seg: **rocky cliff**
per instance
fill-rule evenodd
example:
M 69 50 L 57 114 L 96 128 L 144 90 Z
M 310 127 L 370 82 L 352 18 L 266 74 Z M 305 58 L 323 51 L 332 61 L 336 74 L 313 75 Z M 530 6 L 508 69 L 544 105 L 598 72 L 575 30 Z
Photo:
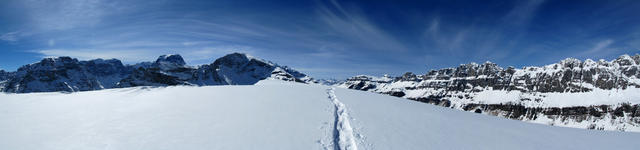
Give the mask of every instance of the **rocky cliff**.
M 562 126 L 595 129 L 633 131 L 640 131 L 640 78 L 640 55 L 631 56 L 623 55 L 611 61 L 601 60 L 597 61 L 589 60 L 582 61 L 571 58 L 552 64 L 540 67 L 525 67 L 518 69 L 511 67 L 503 68 L 494 63 L 488 62 L 481 64 L 471 63 L 452 68 L 433 70 L 421 75 L 417 75 L 410 72 L 398 77 L 385 77 L 379 78 L 368 76 L 355 76 L 338 85 L 347 88 L 368 91 L 391 95 L 462 110 L 539 123 Z

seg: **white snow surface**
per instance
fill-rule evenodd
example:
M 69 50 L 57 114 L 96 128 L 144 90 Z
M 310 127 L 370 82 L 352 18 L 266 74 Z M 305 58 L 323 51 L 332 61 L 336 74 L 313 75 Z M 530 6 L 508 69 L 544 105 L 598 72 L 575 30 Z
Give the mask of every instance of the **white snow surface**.
M 181 86 L 157 88 L 140 87 L 69 93 L 0 94 L 0 149 L 20 150 L 59 149 L 134 149 L 138 150 L 181 149 L 372 149 L 591 149 L 636 149 L 640 146 L 638 133 L 602 131 L 557 127 L 528 123 L 461 111 L 379 94 L 324 86 L 268 80 L 247 86 Z

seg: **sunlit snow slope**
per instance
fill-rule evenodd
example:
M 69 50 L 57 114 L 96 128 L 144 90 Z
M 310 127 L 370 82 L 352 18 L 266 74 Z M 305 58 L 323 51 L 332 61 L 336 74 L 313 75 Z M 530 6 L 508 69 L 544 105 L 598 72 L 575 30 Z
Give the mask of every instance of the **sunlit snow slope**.
M 159 88 L 146 88 L 142 87 L 71 93 L 0 94 L 0 149 L 18 150 L 23 149 L 209 149 L 611 149 L 638 149 L 640 134 L 554 127 L 499 118 L 455 110 L 373 93 L 315 85 L 269 81 L 262 81 L 256 85 L 246 86 L 223 86 L 197 87 L 183 86 Z

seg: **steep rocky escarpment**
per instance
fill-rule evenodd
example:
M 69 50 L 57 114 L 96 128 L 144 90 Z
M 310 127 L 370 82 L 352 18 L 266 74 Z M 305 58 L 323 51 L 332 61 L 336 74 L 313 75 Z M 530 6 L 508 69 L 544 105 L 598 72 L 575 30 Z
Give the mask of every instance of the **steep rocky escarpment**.
M 471 63 L 452 68 L 433 70 L 421 75 L 417 75 L 409 72 L 397 77 L 388 77 L 356 76 L 342 82 L 339 86 L 351 89 L 370 91 L 414 100 L 462 110 L 539 123 L 562 126 L 595 129 L 633 131 L 640 131 L 640 125 L 638 109 L 640 101 L 640 55 L 631 56 L 623 55 L 611 61 L 601 60 L 597 61 L 589 60 L 582 61 L 571 58 L 552 64 L 540 67 L 525 67 L 518 69 L 511 67 L 503 68 L 494 63 L 488 62 L 481 64 Z

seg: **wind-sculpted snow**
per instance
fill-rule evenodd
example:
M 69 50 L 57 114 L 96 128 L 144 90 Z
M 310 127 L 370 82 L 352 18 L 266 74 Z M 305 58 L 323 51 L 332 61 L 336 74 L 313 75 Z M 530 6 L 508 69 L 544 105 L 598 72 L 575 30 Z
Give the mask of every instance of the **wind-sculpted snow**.
M 188 66 L 180 55 L 162 55 L 154 62 L 144 62 L 133 65 L 123 65 L 119 60 L 113 59 L 105 60 L 101 59 L 82 61 L 69 57 L 47 58 L 39 62 L 23 66 L 15 72 L 0 72 L 0 91 L 12 93 L 51 92 L 58 91 L 71 92 L 142 86 L 207 85 L 250 85 L 264 79 L 271 78 L 289 81 L 312 83 L 313 79 L 298 71 L 240 53 L 233 53 L 216 60 L 214 63 L 196 67 Z
M 68 94 L 56 93 L 0 94 L 0 149 L 22 150 L 45 149 L 49 150 L 66 149 L 128 149 L 145 150 L 168 149 L 238 149 L 290 150 L 309 149 L 342 149 L 342 147 L 331 147 L 333 135 L 335 129 L 351 129 L 352 137 L 336 137 L 348 141 L 353 149 L 474 149 L 479 150 L 526 149 L 638 149 L 640 134 L 566 128 L 540 125 L 464 112 L 367 92 L 339 89 L 326 91 L 331 87 L 311 84 L 303 84 L 272 79 L 261 81 L 255 85 L 241 86 L 206 86 L 136 87 L 72 93 Z M 337 118 L 344 122 L 335 124 Z
M 552 64 L 541 67 L 526 67 L 518 69 L 512 67 L 504 68 L 490 62 L 482 64 L 463 64 L 458 67 L 430 71 L 423 75 L 416 75 L 412 73 L 406 73 L 402 76 L 393 78 L 389 77 L 377 78 L 369 76 L 357 76 L 349 79 L 338 86 L 346 88 L 376 92 L 462 110 L 471 111 L 515 119 L 560 126 L 596 129 L 630 131 L 640 131 L 640 63 L 640 55 L 631 56 L 623 55 L 616 59 L 611 61 L 600 60 L 596 62 L 588 59 L 583 62 L 579 60 L 571 58 Z

